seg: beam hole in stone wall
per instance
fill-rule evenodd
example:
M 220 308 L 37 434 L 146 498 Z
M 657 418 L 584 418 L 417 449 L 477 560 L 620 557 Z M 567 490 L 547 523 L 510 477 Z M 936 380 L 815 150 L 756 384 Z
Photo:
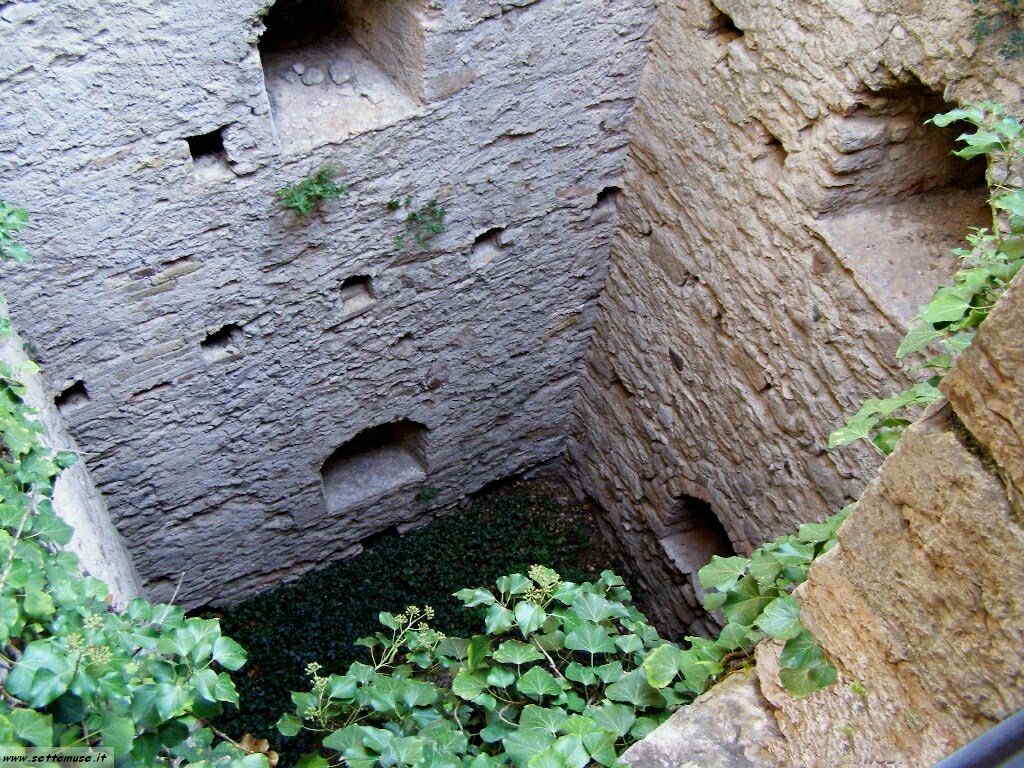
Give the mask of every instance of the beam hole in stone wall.
M 621 187 L 616 186 L 606 186 L 597 195 L 596 202 L 592 209 L 590 217 L 590 224 L 595 225 L 602 224 L 610 221 L 614 218 L 617 211 L 617 205 L 622 193 Z
M 224 145 L 223 134 L 223 127 L 209 133 L 186 138 L 193 164 L 193 174 L 197 181 L 211 181 L 224 178 L 234 178 L 230 167 Z
M 203 359 L 209 364 L 241 356 L 244 337 L 243 329 L 237 324 L 227 324 L 219 329 L 208 333 L 200 344 L 200 348 Z
M 344 319 L 350 319 L 367 311 L 376 301 L 371 278 L 366 275 L 357 275 L 346 278 L 342 283 L 339 291 L 342 304 L 341 311 Z
M 90 399 L 85 383 L 81 380 L 76 380 L 60 392 L 54 399 L 55 404 L 61 412 L 74 410 L 88 403 Z
M 421 482 L 425 478 L 428 466 L 426 458 L 426 426 L 409 420 L 380 425 L 364 430 L 335 450 L 322 465 L 321 472 L 323 492 L 328 514 L 341 513 L 353 506 L 391 493 L 403 486 Z
M 492 262 L 507 245 L 504 227 L 494 227 L 477 236 L 474 241 L 470 256 L 470 263 L 473 268 L 480 268 Z
M 277 0 L 265 18 L 265 31 L 258 44 L 275 128 L 285 152 L 301 153 L 317 146 L 397 122 L 414 114 L 423 91 L 423 30 L 416 0 Z

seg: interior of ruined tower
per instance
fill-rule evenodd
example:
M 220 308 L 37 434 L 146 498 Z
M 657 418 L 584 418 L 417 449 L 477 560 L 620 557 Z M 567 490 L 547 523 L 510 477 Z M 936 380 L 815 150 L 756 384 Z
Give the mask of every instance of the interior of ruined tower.
M 1024 765 L 1024 283 L 1024 8 L 1015 0 L 691 0 L 128 0 L 122 3 L 0 0 L 0 414 L 0 754 L 42 760 L 236 768 L 688 768 L 946 768 Z

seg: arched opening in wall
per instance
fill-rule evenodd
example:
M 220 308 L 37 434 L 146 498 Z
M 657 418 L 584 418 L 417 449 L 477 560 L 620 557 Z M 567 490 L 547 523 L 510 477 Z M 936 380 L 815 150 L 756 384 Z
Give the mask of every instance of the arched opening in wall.
M 263 21 L 266 29 L 258 44 L 275 127 L 285 152 L 296 153 L 399 121 L 414 113 L 423 95 L 424 36 L 419 2 L 412 0 L 277 0 Z
M 322 464 L 321 473 L 324 498 L 328 514 L 335 515 L 357 505 L 391 493 L 403 486 L 420 482 L 425 479 L 428 466 L 426 456 L 426 440 L 427 428 L 422 424 L 407 420 L 380 425 L 364 430 L 335 450 Z
M 815 130 L 826 167 L 820 197 L 812 203 L 820 218 L 819 231 L 832 251 L 851 270 L 876 302 L 891 309 L 905 324 L 959 266 L 951 250 L 962 243 L 965 231 L 989 223 L 984 159 L 967 162 L 952 155 L 962 125 L 939 129 L 925 120 L 953 108 L 935 91 L 915 79 L 888 89 L 858 93 L 859 106 L 844 114 L 832 115 Z
M 690 588 L 685 590 L 683 596 L 692 612 L 699 616 L 704 614 L 702 606 L 703 592 L 696 573 L 716 555 L 725 557 L 736 554 L 730 538 L 710 503 L 697 497 L 684 494 L 677 499 L 670 522 L 671 533 L 660 537 L 659 543 L 666 557 L 680 575 L 690 583 Z
M 83 380 L 77 380 L 64 389 L 54 398 L 54 402 L 60 412 L 66 412 L 77 409 L 91 401 Z

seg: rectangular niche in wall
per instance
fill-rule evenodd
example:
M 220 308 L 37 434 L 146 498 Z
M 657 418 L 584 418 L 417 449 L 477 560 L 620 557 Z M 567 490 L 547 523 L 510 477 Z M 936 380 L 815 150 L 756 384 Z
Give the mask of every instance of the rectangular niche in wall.
M 362 314 L 376 302 L 370 277 L 362 275 L 345 278 L 340 289 L 340 296 L 342 304 L 342 313 L 343 319 L 350 319 Z
M 296 153 L 402 120 L 415 112 L 423 91 L 423 27 L 417 0 L 277 0 L 264 20 L 266 30 L 260 40 L 259 47 L 274 124 L 285 153 Z
M 198 136 L 190 137 L 186 139 L 193 162 L 193 174 L 195 179 L 201 182 L 214 181 L 221 179 L 234 178 L 234 174 L 229 165 L 223 139 L 223 127 L 209 133 Z
M 329 514 L 341 512 L 359 503 L 378 498 L 403 486 L 422 481 L 426 475 L 425 441 L 426 427 L 415 422 L 403 420 L 394 423 L 377 426 L 364 430 L 336 450 L 324 463 L 321 470 L 326 507 Z

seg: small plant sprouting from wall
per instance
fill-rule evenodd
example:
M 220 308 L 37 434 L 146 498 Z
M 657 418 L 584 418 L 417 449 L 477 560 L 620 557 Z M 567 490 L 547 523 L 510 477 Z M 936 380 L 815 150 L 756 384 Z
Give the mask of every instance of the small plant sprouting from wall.
M 9 205 L 4 201 L 0 200 L 0 261 L 12 260 L 19 262 L 28 261 L 29 257 L 27 250 L 15 239 L 17 234 L 21 231 L 27 222 L 27 212 L 23 209 Z
M 979 43 L 992 38 L 1000 41 L 999 53 L 1005 60 L 1014 60 L 1024 57 L 1024 29 L 1021 25 L 1021 16 L 1024 11 L 1024 0 L 970 0 L 975 7 L 975 16 L 974 37 Z
M 967 247 L 954 250 L 964 267 L 955 274 L 953 285 L 940 287 L 929 303 L 922 308 L 916 322 L 897 350 L 898 360 L 935 346 L 938 354 L 925 359 L 924 378 L 912 387 L 891 397 L 868 399 L 843 427 L 830 434 L 828 446 L 832 449 L 864 439 L 882 456 L 892 453 L 909 422 L 906 410 L 927 405 L 940 399 L 939 383 L 957 355 L 971 344 L 977 330 L 1009 283 L 1024 264 L 1024 190 L 1005 186 L 1024 157 L 1024 126 L 997 104 L 983 104 L 954 110 L 934 117 L 930 122 L 941 128 L 959 122 L 971 123 L 976 130 L 957 139 L 965 145 L 953 154 L 968 160 L 981 156 L 988 159 L 987 182 L 990 190 L 991 228 L 976 229 L 966 236 Z
M 390 212 L 396 212 L 405 208 L 409 211 L 405 219 L 405 233 L 396 236 L 394 240 L 395 247 L 399 249 L 415 246 L 421 248 L 425 247 L 429 241 L 446 230 L 445 217 L 447 212 L 445 208 L 439 205 L 436 199 L 432 199 L 425 205 L 417 209 L 412 209 L 412 201 L 410 197 L 406 197 L 404 201 L 393 199 L 385 205 Z
M 324 166 L 314 174 L 292 185 L 283 187 L 276 192 L 276 196 L 283 208 L 293 211 L 303 218 L 307 217 L 314 209 L 323 204 L 339 198 L 347 193 L 347 185 L 339 184 L 334 181 L 338 171 L 331 166 Z

